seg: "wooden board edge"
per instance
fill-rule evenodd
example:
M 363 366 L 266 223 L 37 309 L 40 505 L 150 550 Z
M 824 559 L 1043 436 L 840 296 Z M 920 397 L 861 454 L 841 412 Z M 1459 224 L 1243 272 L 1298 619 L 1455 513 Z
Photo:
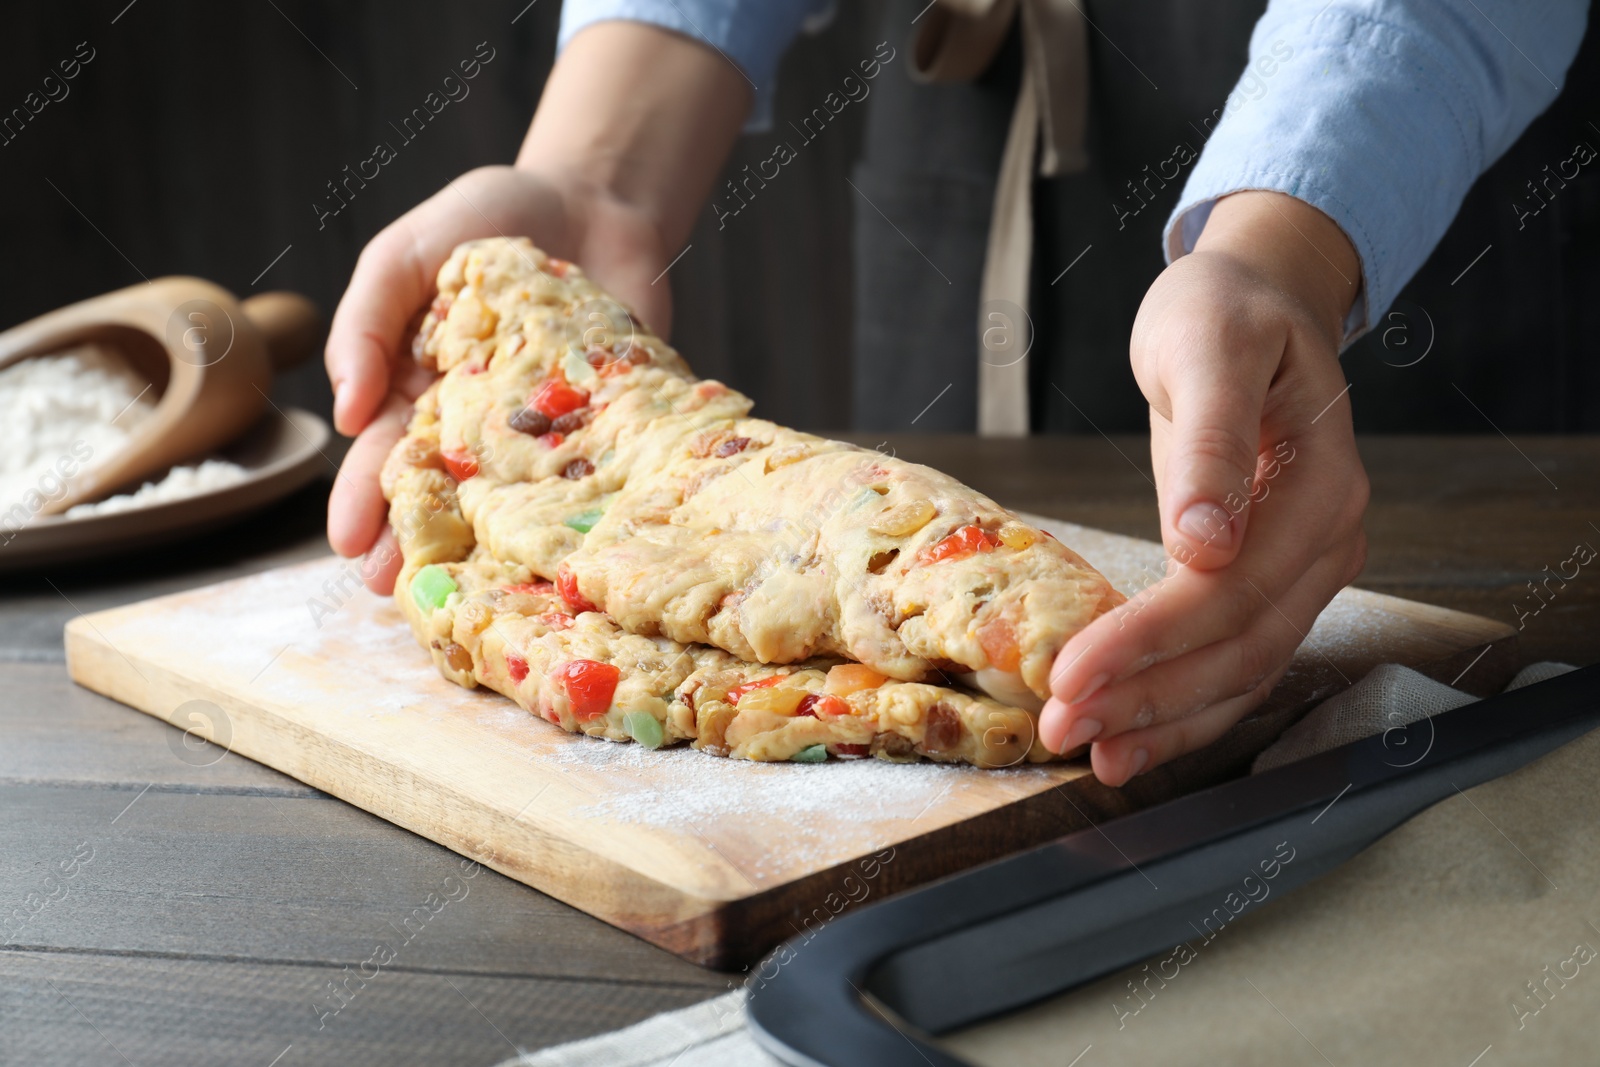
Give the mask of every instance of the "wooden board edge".
M 1523 666 L 1519 631 L 1505 624 L 1505 635 L 1411 668 L 1443 684 L 1482 698 L 1501 692 Z M 1469 618 L 1479 619 L 1484 617 L 1468 614 Z

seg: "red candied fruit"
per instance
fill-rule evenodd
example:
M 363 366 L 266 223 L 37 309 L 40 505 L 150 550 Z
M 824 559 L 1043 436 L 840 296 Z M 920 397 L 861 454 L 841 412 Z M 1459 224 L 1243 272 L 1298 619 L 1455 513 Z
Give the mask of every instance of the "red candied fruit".
M 870 746 L 866 744 L 841 744 L 830 746 L 834 754 L 843 757 L 863 757 L 869 754 Z
M 960 528 L 938 542 L 924 549 L 919 556 L 919 561 L 926 564 L 967 557 L 977 553 L 991 551 L 1002 543 L 998 536 L 975 525 L 968 525 Z
M 469 450 L 447 450 L 440 453 L 443 462 L 448 473 L 458 482 L 463 482 L 477 475 L 479 471 L 477 459 Z
M 588 612 L 599 612 L 599 608 L 583 596 L 579 590 L 576 578 L 564 562 L 558 568 L 556 584 L 559 594 L 572 610 L 577 613 Z
M 565 278 L 570 269 L 571 265 L 570 261 L 554 257 L 548 257 L 545 267 L 546 272 L 558 278 Z
M 555 591 L 554 583 L 543 581 L 535 581 L 527 583 L 519 583 L 503 587 L 504 592 L 529 595 L 542 595 L 551 593 Z
M 589 394 L 585 391 L 574 387 L 559 378 L 553 378 L 542 385 L 528 403 L 540 412 L 553 419 L 586 406 L 589 400 Z
M 552 450 L 558 447 L 563 443 L 565 438 L 563 434 L 558 432 L 548 432 L 537 437 L 536 439 L 547 448 Z
M 521 684 L 529 674 L 529 664 L 522 656 L 512 651 L 507 651 L 505 655 L 508 674 L 514 684 Z
M 591 660 L 580 659 L 567 662 L 555 672 L 555 679 L 566 692 L 575 718 L 581 722 L 589 721 L 604 715 L 610 707 L 620 676 L 620 669 L 613 665 Z
M 537 620 L 549 629 L 558 631 L 570 628 L 574 621 L 572 616 L 557 612 L 553 612 L 538 616 Z

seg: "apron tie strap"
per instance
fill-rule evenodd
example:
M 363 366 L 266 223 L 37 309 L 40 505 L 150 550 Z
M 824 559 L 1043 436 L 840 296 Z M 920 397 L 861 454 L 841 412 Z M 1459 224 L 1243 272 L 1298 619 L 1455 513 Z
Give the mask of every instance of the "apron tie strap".
M 973 81 L 990 67 L 1020 10 L 1023 71 L 997 180 L 980 293 L 979 323 L 978 430 L 982 436 L 1025 436 L 1029 431 L 1028 375 L 1020 348 L 1032 333 L 1027 321 L 1012 321 L 1011 307 L 1026 316 L 1029 302 L 1033 229 L 1032 186 L 1036 163 L 1041 177 L 1080 171 L 1088 165 L 1084 149 L 1088 90 L 1087 44 L 1084 17 L 1075 0 L 937 0 L 912 42 L 912 77 L 927 83 Z

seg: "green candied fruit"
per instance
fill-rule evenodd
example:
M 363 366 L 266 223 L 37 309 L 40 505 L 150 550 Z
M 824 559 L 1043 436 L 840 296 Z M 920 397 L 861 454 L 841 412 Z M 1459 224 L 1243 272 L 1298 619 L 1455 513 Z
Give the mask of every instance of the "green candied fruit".
M 664 736 L 661 724 L 654 716 L 646 712 L 636 711 L 625 714 L 623 722 L 624 728 L 634 741 L 648 749 L 658 749 L 663 744 Z
M 826 761 L 828 754 L 825 744 L 816 744 L 801 750 L 790 757 L 790 762 L 817 763 Z
M 565 519 L 564 524 L 578 532 L 587 534 L 595 526 L 604 514 L 603 509 L 596 508 L 580 512 Z
M 419 608 L 425 611 L 436 610 L 444 605 L 449 595 L 457 591 L 458 586 L 442 566 L 434 564 L 421 568 L 412 580 L 410 587 L 413 600 Z
M 591 391 L 600 378 L 595 368 L 588 363 L 583 351 L 579 350 L 575 341 L 563 355 L 562 371 L 567 381 L 574 385 Z

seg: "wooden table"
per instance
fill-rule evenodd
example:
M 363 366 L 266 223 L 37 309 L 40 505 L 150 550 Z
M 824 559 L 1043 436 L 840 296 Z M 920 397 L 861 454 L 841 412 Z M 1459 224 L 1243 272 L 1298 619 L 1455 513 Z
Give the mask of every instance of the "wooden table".
M 469 870 L 449 851 L 238 756 L 185 749 L 176 730 L 69 684 L 62 661 L 61 626 L 76 614 L 321 555 L 324 483 L 236 527 L 121 561 L 6 578 L 0 608 L 0 1062 L 310 1064 L 490 1064 L 515 1053 L 613 1028 L 727 990 L 730 977 L 704 971 L 485 869 Z M 1527 583 L 1567 558 L 1580 540 L 1600 548 L 1600 438 L 1375 438 L 1361 442 L 1375 492 L 1367 522 L 1372 548 L 1363 586 L 1516 622 L 1515 604 L 1531 605 Z M 1145 444 L 1140 438 L 1044 438 L 1019 441 L 904 436 L 888 442 L 901 456 L 939 466 L 1013 506 L 1147 538 L 1158 533 Z M 1524 656 L 1588 664 L 1600 656 L 1600 574 L 1586 569 L 1525 624 Z M 377 944 L 404 942 L 392 963 L 362 968 Z M 405 924 L 434 892 L 435 911 Z

